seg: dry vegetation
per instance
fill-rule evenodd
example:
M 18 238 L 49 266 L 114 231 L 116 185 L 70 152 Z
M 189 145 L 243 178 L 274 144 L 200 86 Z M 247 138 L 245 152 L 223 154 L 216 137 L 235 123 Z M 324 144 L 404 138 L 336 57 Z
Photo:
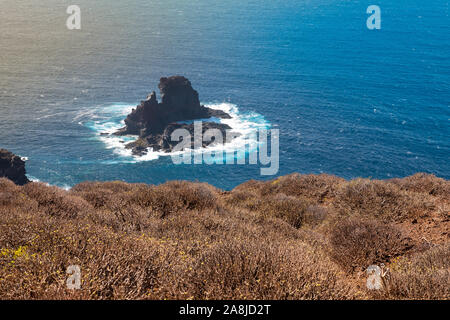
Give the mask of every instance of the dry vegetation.
M 96 183 L 90 182 L 82 183 L 67 191 L 34 182 L 20 187 L 5 179 L 0 179 L 0 299 L 450 299 L 450 259 L 449 234 L 450 182 L 430 175 L 418 174 L 408 178 L 383 181 L 363 179 L 349 181 L 329 175 L 304 175 L 294 174 L 266 182 L 248 181 L 228 193 L 206 184 L 174 181 L 158 186 L 117 182 Z M 364 271 L 369 265 L 382 263 L 390 269 L 383 290 L 373 292 L 366 289 L 366 275 Z M 70 265 L 80 265 L 83 283 L 80 290 L 66 289 L 66 268 Z

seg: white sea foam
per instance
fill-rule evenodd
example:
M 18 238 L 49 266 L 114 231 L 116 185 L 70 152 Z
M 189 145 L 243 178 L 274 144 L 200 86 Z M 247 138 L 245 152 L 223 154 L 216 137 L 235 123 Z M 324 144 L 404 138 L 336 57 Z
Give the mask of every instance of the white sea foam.
M 35 177 L 32 176 L 28 174 L 26 175 L 28 179 L 32 182 L 40 182 L 40 180 Z
M 46 182 L 42 182 L 47 186 L 55 186 L 63 189 L 67 191 L 69 191 L 72 187 L 70 185 L 66 184 L 61 184 L 63 185 L 57 184 L 53 185 Z M 33 176 L 27 174 L 27 178 L 32 182 L 41 182 L 41 180 Z
M 96 138 L 103 142 L 106 148 L 111 150 L 121 158 L 113 162 L 128 163 L 156 160 L 160 157 L 180 154 L 183 152 L 169 153 L 158 151 L 148 150 L 147 154 L 140 156 L 133 155 L 131 150 L 125 147 L 126 144 L 137 139 L 137 136 L 115 136 L 111 134 L 125 126 L 124 119 L 136 105 L 118 103 L 109 106 L 96 108 L 94 112 L 81 111 L 76 118 L 83 125 L 94 131 Z M 215 160 L 220 161 L 220 157 L 217 157 L 218 152 L 222 151 L 229 154 L 237 151 L 237 157 L 245 156 L 245 150 L 250 151 L 257 148 L 258 143 L 256 139 L 252 140 L 247 139 L 252 135 L 256 133 L 259 129 L 269 129 L 270 125 L 262 115 L 253 112 L 245 113 L 241 113 L 236 105 L 229 103 L 217 103 L 205 105 L 210 108 L 224 111 L 230 115 L 232 119 L 219 119 L 215 118 L 205 119 L 202 121 L 217 122 L 229 125 L 233 132 L 238 132 L 240 136 L 223 145 L 216 145 L 192 151 L 196 153 L 213 152 L 215 155 Z

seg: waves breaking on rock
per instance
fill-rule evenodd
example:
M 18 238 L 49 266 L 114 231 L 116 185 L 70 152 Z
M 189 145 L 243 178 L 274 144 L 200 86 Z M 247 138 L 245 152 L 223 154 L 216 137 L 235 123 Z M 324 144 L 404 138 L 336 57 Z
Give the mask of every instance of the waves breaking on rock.
M 98 140 L 102 142 L 105 148 L 112 150 L 119 158 L 110 161 L 120 163 L 132 163 L 155 160 L 161 157 L 174 155 L 179 153 L 162 151 L 150 150 L 144 155 L 137 155 L 133 154 L 132 150 L 126 147 L 126 144 L 137 140 L 139 136 L 135 135 L 119 136 L 112 134 L 124 127 L 124 116 L 130 113 L 135 106 L 134 104 L 120 103 L 97 107 L 93 112 L 87 113 L 83 111 L 80 112 L 80 124 L 90 129 Z M 218 103 L 205 104 L 205 107 L 225 112 L 230 115 L 230 119 L 210 118 L 207 120 L 228 125 L 232 130 L 240 134 L 240 136 L 223 145 L 210 146 L 192 151 L 195 152 L 204 153 L 213 149 L 217 151 L 230 152 L 236 151 L 236 158 L 244 157 L 246 153 L 251 151 L 257 147 L 257 140 L 246 139 L 261 129 L 267 129 L 271 127 L 270 123 L 260 114 L 253 112 L 241 112 L 236 104 L 224 102 Z M 184 121 L 184 123 L 190 123 L 194 121 Z

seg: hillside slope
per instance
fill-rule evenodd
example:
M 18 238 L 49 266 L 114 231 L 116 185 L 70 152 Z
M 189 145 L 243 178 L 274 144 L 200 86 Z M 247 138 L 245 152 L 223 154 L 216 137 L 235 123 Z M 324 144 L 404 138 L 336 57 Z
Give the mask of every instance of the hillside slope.
M 0 179 L 0 299 L 277 299 L 450 299 L 450 182 L 430 175 L 420 174 L 405 178 L 382 181 L 362 179 L 348 181 L 334 176 L 292 174 L 268 182 L 248 181 L 228 193 L 206 184 L 175 181 L 158 186 L 117 182 L 84 182 L 67 191 L 39 183 L 18 186 L 6 179 Z M 367 291 L 365 270 L 370 265 L 384 263 L 389 270 L 383 290 Z M 66 268 L 71 265 L 80 265 L 82 282 L 80 290 L 66 290 Z

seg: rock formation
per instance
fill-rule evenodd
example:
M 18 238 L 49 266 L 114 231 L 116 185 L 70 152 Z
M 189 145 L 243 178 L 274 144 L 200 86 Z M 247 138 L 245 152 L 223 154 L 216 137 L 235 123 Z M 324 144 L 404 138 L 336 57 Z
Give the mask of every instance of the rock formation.
M 226 119 L 231 118 L 230 115 L 220 110 L 211 109 L 201 105 L 200 102 L 198 92 L 193 89 L 189 80 L 182 76 L 173 76 L 168 78 L 161 78 L 159 86 L 161 94 L 161 102 L 158 102 L 155 92 L 152 92 L 145 101 L 142 101 L 140 105 L 129 114 L 125 120 L 126 126 L 114 134 L 117 135 L 139 135 L 139 140 L 128 144 L 127 147 L 132 149 L 134 154 L 141 155 L 146 153 L 147 148 L 151 147 L 154 150 L 170 151 L 179 142 L 172 142 L 170 138 L 172 132 L 176 129 L 183 128 L 191 132 L 193 131 L 193 124 L 183 124 L 178 122 L 203 119 L 207 119 L 212 117 Z M 219 129 L 223 134 L 226 129 L 230 129 L 228 125 L 212 122 L 203 122 L 203 132 L 210 128 Z
M 177 129 L 185 129 L 189 132 L 191 139 L 190 149 L 194 149 L 194 124 L 170 123 L 161 134 L 151 134 L 142 138 L 139 138 L 135 141 L 130 143 L 125 147 L 131 148 L 136 155 L 144 155 L 149 147 L 156 151 L 161 150 L 168 152 L 173 151 L 173 148 L 180 142 L 171 140 L 171 133 Z M 227 125 L 213 122 L 202 122 L 202 137 L 206 131 L 210 129 L 218 129 L 222 134 L 223 139 L 227 138 L 226 131 L 232 128 Z M 205 147 L 215 143 L 214 139 L 211 141 L 201 141 L 201 147 Z M 228 142 L 227 139 L 223 142 Z
M 30 182 L 26 176 L 25 163 L 20 157 L 15 155 L 7 150 L 3 149 L 0 149 L 0 177 L 5 177 L 11 180 L 15 183 L 19 185 L 23 185 Z

